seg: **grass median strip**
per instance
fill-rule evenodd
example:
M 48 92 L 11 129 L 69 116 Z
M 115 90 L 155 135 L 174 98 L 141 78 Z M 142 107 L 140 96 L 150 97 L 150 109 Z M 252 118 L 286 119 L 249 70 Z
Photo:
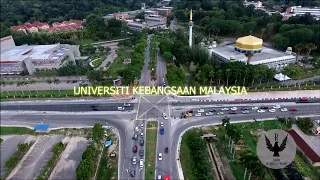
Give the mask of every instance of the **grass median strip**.
M 34 143 L 35 142 L 30 142 L 28 143 L 18 144 L 18 148 L 16 152 L 5 162 L 5 175 L 0 178 L 2 179 L 6 179 L 6 178 L 17 165 L 19 162 L 27 152 Z
M 154 179 L 155 175 L 155 161 L 156 155 L 157 129 L 157 125 L 158 127 L 157 121 L 152 121 L 154 122 L 148 122 L 146 128 L 146 143 L 145 162 L 145 179 Z
M 63 144 L 60 140 L 60 142 L 54 145 L 51 151 L 52 151 L 53 155 L 47 162 L 47 163 L 43 168 L 40 173 L 36 178 L 36 180 L 41 180 L 48 179 L 55 165 L 58 161 L 61 154 L 64 150 L 66 146 L 66 144 Z
M 35 134 L 35 131 L 31 129 L 23 127 L 0 127 L 1 136 L 2 135 L 17 135 L 32 134 L 32 135 Z

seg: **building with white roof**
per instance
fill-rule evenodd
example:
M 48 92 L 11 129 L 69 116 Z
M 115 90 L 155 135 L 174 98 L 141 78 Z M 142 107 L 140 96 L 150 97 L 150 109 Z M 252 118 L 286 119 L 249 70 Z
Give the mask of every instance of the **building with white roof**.
M 234 45 L 230 45 L 215 46 L 217 45 L 211 46 L 211 45 L 207 48 L 210 55 L 216 56 L 220 60 L 223 62 L 230 62 L 239 61 L 247 63 L 248 59 L 245 54 L 250 51 L 253 55 L 250 60 L 249 64 L 255 65 L 260 64 L 265 64 L 271 68 L 275 68 L 279 70 L 288 65 L 295 62 L 296 58 L 295 56 L 291 55 L 293 49 L 289 47 L 287 51 L 285 52 L 278 51 L 267 47 L 263 46 L 263 40 L 250 35 L 251 36 L 247 36 L 239 38 Z
M 320 17 L 320 7 L 309 8 L 309 7 L 293 6 L 291 7 L 290 7 L 286 9 L 286 13 L 294 15 L 303 15 L 307 13 L 311 13 L 309 14 L 316 17 Z
M 43 45 L 28 45 L 16 46 L 12 37 L 13 36 L 9 36 L 1 39 L 1 57 L 0 64 L 1 68 L 0 71 L 1 75 L 20 74 L 23 72 L 25 72 L 29 74 L 33 74 L 38 69 L 57 69 L 61 67 L 65 62 L 70 61 L 74 61 L 81 57 L 80 56 L 79 46 L 65 44 Z

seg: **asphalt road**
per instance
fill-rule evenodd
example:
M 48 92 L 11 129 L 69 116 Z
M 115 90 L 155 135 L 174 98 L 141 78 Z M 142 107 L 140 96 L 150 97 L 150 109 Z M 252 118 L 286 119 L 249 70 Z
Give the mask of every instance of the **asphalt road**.
M 169 147 L 169 151 L 172 157 L 165 164 L 171 164 L 171 169 L 169 173 L 172 179 L 179 179 L 178 175 L 177 162 L 176 163 L 177 158 L 176 154 L 178 146 L 178 141 L 180 136 L 183 131 L 192 126 L 198 126 L 212 124 L 217 123 L 221 123 L 221 121 L 224 116 L 205 116 L 201 117 L 185 119 L 176 119 L 172 122 L 170 138 L 172 140 Z M 260 119 L 269 118 L 276 118 L 277 116 L 282 117 L 291 117 L 303 115 L 309 115 L 311 114 L 320 116 L 320 106 L 313 105 L 305 106 L 301 106 L 297 105 L 298 111 L 293 114 L 289 113 L 280 112 L 274 113 L 261 113 L 243 114 L 227 115 L 230 117 L 230 121 L 240 121 L 253 120 L 254 117 L 259 121 Z M 179 156 L 178 156 L 180 158 L 184 158 Z
M 157 55 L 157 63 L 156 76 L 157 80 L 156 84 L 160 86 L 164 85 L 163 84 L 163 77 L 166 84 L 167 86 L 168 84 L 166 76 L 167 71 L 166 68 L 166 63 L 161 54 L 160 50 L 158 50 Z
M 1 144 L 1 176 L 0 174 L 1 178 L 5 173 L 5 162 L 14 154 L 17 149 L 18 144 L 20 143 L 24 143 L 27 139 L 30 136 L 26 135 L 21 135 L 23 136 L 14 136 L 3 138 L 5 139 Z

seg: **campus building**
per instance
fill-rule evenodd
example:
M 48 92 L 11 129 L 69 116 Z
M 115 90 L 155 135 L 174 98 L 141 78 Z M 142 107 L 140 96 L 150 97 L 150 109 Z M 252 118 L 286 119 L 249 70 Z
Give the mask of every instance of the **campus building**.
M 31 75 L 35 73 L 37 69 L 57 69 L 67 62 L 76 60 L 80 58 L 79 46 L 64 44 L 42 45 L 28 45 L 16 46 L 12 37 L 13 36 L 8 36 L 1 39 L 1 48 L 0 71 L 0 75 L 9 75 L 20 74 L 24 72 Z
M 279 70 L 288 65 L 295 62 L 296 57 L 292 55 L 292 48 L 288 47 L 287 51 L 283 52 L 279 51 L 263 46 L 263 40 L 259 38 L 249 35 L 251 36 L 247 36 L 238 38 L 235 44 L 230 44 L 218 46 L 215 41 L 207 47 L 207 49 L 210 55 L 217 57 L 220 61 L 225 62 L 231 62 L 240 61 L 246 63 L 248 59 L 245 54 L 250 51 L 253 55 L 250 60 L 249 64 L 255 65 L 260 64 L 265 64 L 271 68 L 275 68 Z
M 320 8 L 318 7 L 311 8 L 298 6 L 293 6 L 291 7 L 290 7 L 286 9 L 286 13 L 294 15 L 303 15 L 307 13 L 311 13 L 309 14 L 316 17 L 320 17 Z

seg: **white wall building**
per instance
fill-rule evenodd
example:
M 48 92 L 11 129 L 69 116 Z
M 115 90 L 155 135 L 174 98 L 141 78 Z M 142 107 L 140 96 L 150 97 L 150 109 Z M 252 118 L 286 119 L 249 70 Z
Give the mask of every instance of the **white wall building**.
M 286 9 L 286 13 L 289 13 L 295 15 L 303 15 L 307 13 L 309 13 L 313 16 L 320 17 L 320 8 L 318 7 L 311 8 L 298 6 L 293 6 L 291 7 L 290 7 Z
M 0 73 L 3 75 L 15 74 L 19 74 L 24 71 L 32 75 L 38 69 L 57 69 L 61 67 L 64 63 L 70 61 L 74 61 L 80 58 L 79 46 L 65 44 L 43 45 L 28 45 L 16 46 L 11 36 L 1 38 L 1 54 L 0 67 L 1 65 Z

